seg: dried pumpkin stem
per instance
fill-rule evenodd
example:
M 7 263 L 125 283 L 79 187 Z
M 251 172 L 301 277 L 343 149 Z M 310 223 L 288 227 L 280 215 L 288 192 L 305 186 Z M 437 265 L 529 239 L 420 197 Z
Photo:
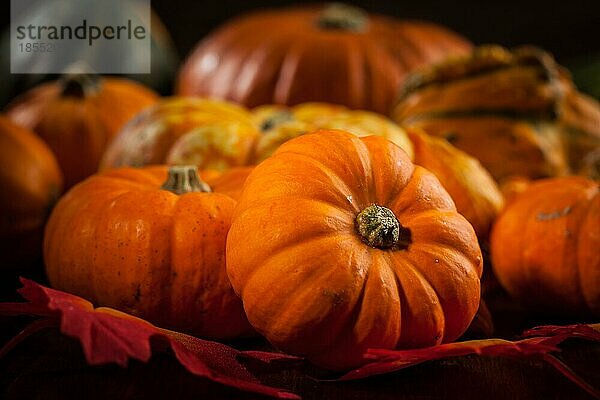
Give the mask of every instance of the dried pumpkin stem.
M 262 132 L 265 132 L 273 129 L 283 123 L 293 121 L 294 117 L 292 113 L 286 110 L 284 111 L 280 111 L 276 113 L 270 117 L 266 119 L 260 124 L 260 128 Z
M 62 77 L 62 88 L 61 95 L 64 97 L 68 97 L 83 98 L 98 92 L 100 84 L 100 80 L 98 76 L 89 74 L 70 74 Z
M 201 180 L 199 176 L 197 166 L 183 165 L 185 166 L 172 166 L 169 168 L 167 180 L 161 187 L 162 190 L 167 190 L 178 195 L 193 192 L 212 192 L 210 186 Z
M 367 13 L 362 9 L 342 3 L 331 3 L 324 8 L 317 21 L 317 25 L 321 28 L 326 29 L 360 32 L 365 30 L 368 20 Z
M 402 226 L 394 214 L 390 209 L 379 205 L 373 204 L 360 212 L 355 219 L 355 226 L 362 240 L 371 247 L 383 249 L 390 249 L 394 248 L 403 249 L 407 249 L 411 241 L 411 237 L 410 230 Z

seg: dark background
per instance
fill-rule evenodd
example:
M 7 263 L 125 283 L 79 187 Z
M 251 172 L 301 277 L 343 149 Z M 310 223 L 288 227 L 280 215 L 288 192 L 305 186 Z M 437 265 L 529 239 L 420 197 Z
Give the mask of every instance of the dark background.
M 469 0 L 460 1 L 418 0 L 408 1 L 374 0 L 370 1 L 345 1 L 373 12 L 377 12 L 407 19 L 424 19 L 442 24 L 464 35 L 476 44 L 499 43 L 510 47 L 523 44 L 533 44 L 552 52 L 561 63 L 570 63 L 576 59 L 585 59 L 600 53 L 600 1 L 596 0 L 554 2 L 539 0 L 505 0 L 501 1 Z M 180 56 L 184 57 L 196 42 L 221 23 L 238 14 L 255 9 L 298 4 L 298 1 L 253 0 L 248 1 L 234 0 L 215 0 L 205 1 L 183 0 L 152 0 L 152 5 L 170 32 Z M 6 27 L 9 22 L 10 0 L 3 0 L 0 11 L 2 27 Z
M 564 1 L 558 2 L 538 0 L 505 0 L 501 1 L 471 0 L 460 1 L 420 0 L 405 1 L 381 0 L 371 1 L 346 1 L 346 3 L 357 5 L 369 11 L 383 13 L 406 19 L 424 19 L 440 23 L 464 35 L 476 44 L 495 43 L 511 46 L 526 44 L 533 44 L 544 48 L 555 54 L 559 61 L 565 63 L 600 52 L 600 1 Z M 188 0 L 152 0 L 152 4 L 171 33 L 180 55 L 185 55 L 198 40 L 219 24 L 237 14 L 257 8 L 273 7 L 300 3 L 293 1 L 253 0 L 247 1 L 229 0 L 196 1 Z
M 486 44 L 495 43 L 510 47 L 528 44 L 540 47 L 552 53 L 560 64 L 564 65 L 574 72 L 576 84 L 586 92 L 600 98 L 600 20 L 600 0 L 583 0 L 556 2 L 540 0 L 465 0 L 451 1 L 429 0 L 397 1 L 387 0 L 356 1 L 348 0 L 347 3 L 361 7 L 367 11 L 386 14 L 403 19 L 416 19 L 427 20 L 441 24 L 463 35 L 476 44 Z M 264 8 L 281 7 L 302 3 L 297 1 L 251 0 L 247 1 L 237 0 L 151 0 L 154 9 L 170 33 L 180 61 L 184 58 L 197 42 L 222 23 L 235 16 L 248 11 Z M 3 76 L 9 72 L 9 54 L 1 54 L 0 62 L 0 108 L 15 96 L 41 80 L 54 79 L 53 75 L 41 77 L 23 75 L 11 77 Z M 175 63 L 161 84 L 155 84 L 152 77 L 136 77 L 142 81 L 148 83 L 165 95 L 171 93 L 171 81 L 175 74 Z M 7 28 L 10 21 L 10 0 L 0 0 L 0 28 Z

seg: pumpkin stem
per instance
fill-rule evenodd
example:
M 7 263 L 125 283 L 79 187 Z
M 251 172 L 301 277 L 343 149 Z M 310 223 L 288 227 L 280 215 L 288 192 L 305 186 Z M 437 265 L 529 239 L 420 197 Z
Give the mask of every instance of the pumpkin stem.
M 100 84 L 100 80 L 99 76 L 90 74 L 68 74 L 61 79 L 62 83 L 62 88 L 61 95 L 64 97 L 71 97 L 80 98 L 80 99 L 98 92 Z
M 360 8 L 341 3 L 331 3 L 324 8 L 317 21 L 317 26 L 323 29 L 339 30 L 359 32 L 364 31 L 367 24 L 368 18 L 367 13 Z
M 260 126 L 261 131 L 264 132 L 268 131 L 285 122 L 292 121 L 294 118 L 291 112 L 287 111 L 281 111 L 276 113 L 272 116 L 263 121 Z
M 393 248 L 402 249 L 407 249 L 411 242 L 411 233 L 409 229 L 402 226 L 392 211 L 385 207 L 374 204 L 359 212 L 355 220 L 355 226 L 362 240 L 371 247 L 383 249 L 389 249 Z
M 197 166 L 184 165 L 182 166 L 171 166 L 168 171 L 168 176 L 166 182 L 161 187 L 162 190 L 167 190 L 178 195 L 193 192 L 212 192 L 212 191 L 208 184 L 202 181 L 199 176 Z

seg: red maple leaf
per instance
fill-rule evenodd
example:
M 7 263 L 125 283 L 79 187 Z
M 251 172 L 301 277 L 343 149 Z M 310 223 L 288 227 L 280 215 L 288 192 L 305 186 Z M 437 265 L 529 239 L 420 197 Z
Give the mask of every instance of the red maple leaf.
M 367 364 L 343 375 L 339 380 L 351 380 L 364 378 L 375 375 L 385 374 L 419 364 L 424 362 L 474 354 L 482 356 L 490 356 L 520 358 L 536 358 L 545 361 L 594 397 L 600 398 L 600 391 L 590 385 L 574 373 L 570 368 L 550 353 L 561 351 L 557 346 L 564 341 L 571 338 L 577 338 L 600 342 L 600 324 L 577 324 L 565 326 L 540 326 L 524 332 L 522 340 L 513 341 L 501 339 L 487 339 L 450 343 L 425 348 L 402 350 L 369 349 L 365 357 L 370 360 Z
M 87 362 L 91 365 L 111 363 L 126 366 L 129 358 L 147 362 L 152 354 L 151 338 L 161 340 L 172 349 L 177 360 L 191 373 L 225 385 L 278 398 L 291 399 L 298 399 L 298 396 L 285 390 L 264 385 L 244 366 L 240 360 L 247 359 L 257 360 L 263 363 L 282 362 L 298 362 L 298 358 L 282 354 L 256 351 L 240 351 L 221 343 L 201 339 L 188 335 L 159 328 L 146 321 L 113 309 L 104 307 L 94 308 L 91 303 L 79 297 L 53 289 L 47 288 L 27 279 L 20 279 L 24 286 L 18 291 L 29 303 L 0 303 L 0 315 L 30 315 L 44 318 L 32 324 L 0 350 L 0 356 L 8 351 L 24 338 L 40 328 L 51 325 L 59 325 L 61 332 L 80 341 Z

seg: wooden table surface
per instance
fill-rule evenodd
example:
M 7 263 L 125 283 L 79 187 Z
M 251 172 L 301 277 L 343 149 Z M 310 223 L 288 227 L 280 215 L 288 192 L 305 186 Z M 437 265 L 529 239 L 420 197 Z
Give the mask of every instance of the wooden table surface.
M 0 361 L 0 399 L 144 399 L 148 398 L 191 399 L 259 399 L 263 397 L 226 387 L 188 373 L 169 352 L 157 354 L 147 363 L 132 361 L 126 369 L 115 365 L 91 367 L 86 364 L 78 341 L 62 335 L 52 328 L 36 334 L 5 355 Z M 486 399 L 590 399 L 591 397 L 542 361 L 466 356 L 444 360 L 429 362 L 389 374 L 350 382 L 322 382 L 310 376 L 319 375 L 307 367 L 284 371 L 261 371 L 257 374 L 263 382 L 290 390 L 307 399 Z M 546 323 L 570 323 L 575 321 L 550 319 L 526 314 L 510 301 L 500 289 L 486 296 L 495 324 L 494 337 L 513 338 L 524 329 Z M 571 340 L 561 346 L 563 350 L 558 356 L 587 382 L 600 389 L 600 344 Z M 4 343 L 31 320 L 25 317 L 0 319 L 0 344 Z M 15 300 L 14 289 L 5 279 L 0 290 L 0 300 Z M 232 344 L 237 347 L 262 349 L 267 345 L 259 339 Z

